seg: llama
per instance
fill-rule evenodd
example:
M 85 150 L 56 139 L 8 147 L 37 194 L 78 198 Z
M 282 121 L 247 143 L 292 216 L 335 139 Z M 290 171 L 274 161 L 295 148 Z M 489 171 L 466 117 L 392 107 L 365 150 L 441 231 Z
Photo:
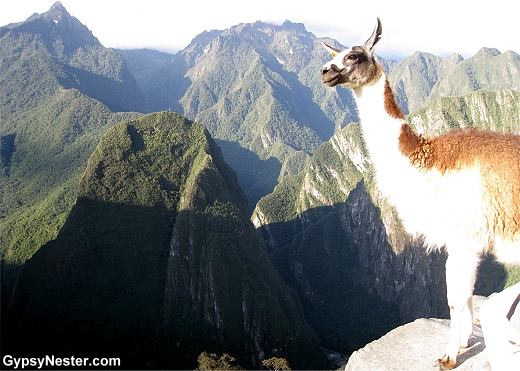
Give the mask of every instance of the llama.
M 376 181 L 380 189 L 396 207 L 405 227 L 409 232 L 423 234 L 429 246 L 445 247 L 448 255 L 446 267 L 447 294 L 451 320 L 450 333 L 446 352 L 439 360 L 441 366 L 447 369 L 455 368 L 459 347 L 468 347 L 473 328 L 472 296 L 478 264 L 483 253 L 494 253 L 500 261 L 507 263 L 520 263 L 520 136 L 494 133 L 490 131 L 464 130 L 454 130 L 437 137 L 427 138 L 416 134 L 406 122 L 404 115 L 396 103 L 385 72 L 374 56 L 374 48 L 382 33 L 381 21 L 377 18 L 377 23 L 372 35 L 365 44 L 342 51 L 322 43 L 334 58 L 322 68 L 322 82 L 331 87 L 341 85 L 352 89 L 357 105 L 366 144 L 376 170 Z M 520 283 L 514 288 L 520 295 Z

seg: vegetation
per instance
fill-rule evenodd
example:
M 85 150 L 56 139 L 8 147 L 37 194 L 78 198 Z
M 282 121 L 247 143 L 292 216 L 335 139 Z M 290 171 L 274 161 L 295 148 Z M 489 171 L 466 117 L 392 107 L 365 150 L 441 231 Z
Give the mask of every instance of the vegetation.
M 520 93 L 513 90 L 493 91 L 479 90 L 468 95 L 442 98 L 410 115 L 409 120 L 418 130 L 426 135 L 432 135 L 456 128 L 474 127 L 482 129 L 489 129 L 500 132 L 520 133 Z
M 0 215 L 2 307 L 2 333 L 7 347 L 41 351 L 76 348 L 95 357 L 108 352 L 127 355 L 127 365 L 166 367 L 194 368 L 202 351 L 207 362 L 225 362 L 260 368 L 260 351 L 269 358 L 267 368 L 290 369 L 275 356 L 284 356 L 295 367 L 324 367 L 316 333 L 321 345 L 347 354 L 415 315 L 442 315 L 447 307 L 439 299 L 443 255 L 422 256 L 415 248 L 421 244 L 404 233 L 397 214 L 379 193 L 357 120 L 355 105 L 348 89 L 325 89 L 317 72 L 329 56 L 302 24 L 242 24 L 225 31 L 204 32 L 176 56 L 148 51 L 121 52 L 130 64 L 115 50 L 104 48 L 89 30 L 57 3 L 48 12 L 21 23 L 2 27 L 0 33 L 0 181 Z M 518 54 L 485 48 L 468 60 L 456 55 L 444 59 L 420 52 L 398 63 L 380 59 L 391 73 L 392 86 L 411 123 L 422 133 L 433 134 L 465 124 L 496 130 L 519 132 Z M 481 267 L 478 289 L 486 293 L 519 281 L 518 269 L 487 260 Z M 254 207 L 253 219 L 260 227 L 258 237 L 247 218 Z M 171 109 L 203 123 L 204 127 L 167 111 Z M 28 341 L 15 337 L 16 333 L 34 334 Z M 143 117 L 139 110 L 164 111 Z M 431 292 L 423 288 L 434 281 Z M 11 320 L 6 326 L 8 308 Z
M 12 291 L 16 275 L 20 267 L 43 245 L 57 236 L 77 196 L 77 186 L 86 165 L 87 160 L 105 131 L 119 121 L 139 116 L 135 113 L 113 113 L 109 107 L 130 109 L 131 102 L 137 103 L 135 83 L 125 68 L 123 59 L 100 45 L 87 28 L 71 17 L 59 3 L 46 14 L 33 16 L 25 23 L 2 27 L 0 42 L 1 69 L 0 100 L 2 124 L 0 128 L 1 145 L 0 236 L 1 240 L 0 253 L 2 257 L 2 283 L 8 292 Z M 62 17 L 63 22 L 54 23 L 53 18 Z M 8 302 L 9 295 L 3 297 L 2 305 Z M 95 91 L 87 87 L 95 85 Z M 45 29 L 52 34 L 41 32 Z
M 204 352 L 199 355 L 198 360 L 198 367 L 195 369 L 200 371 L 209 370 L 242 370 L 242 367 L 234 364 L 236 359 L 225 353 L 219 357 L 217 354 Z
M 113 126 L 103 137 L 90 159 L 79 186 L 78 198 L 57 238 L 42 246 L 25 265 L 19 277 L 9 317 L 10 350 L 29 349 L 35 352 L 58 353 L 68 349 L 84 356 L 99 354 L 117 354 L 128 364 L 144 366 L 152 361 L 158 367 L 192 367 L 202 349 L 226 349 L 248 367 L 259 361 L 260 354 L 270 354 L 279 347 L 296 364 L 318 365 L 322 360 L 314 334 L 306 323 L 297 299 L 279 277 L 248 219 L 246 198 L 238 185 L 235 173 L 226 165 L 218 148 L 202 125 L 190 122 L 178 114 L 161 112 Z M 30 342 L 15 334 L 30 334 Z
M 270 370 L 275 371 L 286 371 L 291 370 L 291 369 L 288 362 L 284 358 L 272 357 L 273 358 L 262 360 L 262 365 Z
M 23 348 L 53 353 L 76 346 L 79 353 L 89 356 L 96 354 L 121 354 L 128 365 L 142 362 L 143 354 L 152 354 L 155 347 L 153 332 L 159 318 L 166 277 L 165 272 L 178 195 L 169 186 L 173 181 L 167 176 L 176 176 L 176 161 L 170 161 L 167 169 L 165 160 L 159 161 L 157 150 L 172 157 L 167 141 L 161 145 L 161 134 L 168 135 L 163 116 L 158 115 L 155 121 L 144 121 L 148 126 L 142 142 L 146 147 L 131 148 L 130 134 L 135 126 L 117 125 L 103 138 L 91 158 L 79 187 L 79 197 L 58 237 L 44 245 L 25 265 L 18 283 L 19 296 L 14 295 L 12 312 L 17 314 L 10 317 L 12 350 L 17 352 L 23 340 L 14 335 L 19 331 L 26 333 L 43 331 L 43 339 L 36 336 L 24 343 Z M 149 172 L 148 161 L 154 161 L 164 172 L 153 174 Z M 31 323 L 30 318 L 45 316 L 46 322 L 39 324 Z M 31 304 L 24 304 L 24 294 L 33 296 Z M 105 164 L 110 171 L 100 171 L 99 163 Z M 164 129 L 155 136 L 154 126 Z M 85 347 L 78 345 L 86 343 L 92 344 Z M 180 120 L 177 125 L 183 125 L 184 120 Z M 123 151 L 128 158 L 122 159 Z M 115 343 L 111 338 L 120 338 Z M 43 283 L 40 277 L 47 277 Z

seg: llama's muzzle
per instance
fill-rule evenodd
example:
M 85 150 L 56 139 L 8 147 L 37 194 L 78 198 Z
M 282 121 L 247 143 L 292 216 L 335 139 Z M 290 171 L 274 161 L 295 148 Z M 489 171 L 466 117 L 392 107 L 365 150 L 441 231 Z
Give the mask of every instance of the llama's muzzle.
M 339 83 L 340 75 L 340 71 L 335 64 L 330 66 L 325 67 L 321 70 L 322 76 L 322 82 L 326 84 L 331 87 L 335 86 Z

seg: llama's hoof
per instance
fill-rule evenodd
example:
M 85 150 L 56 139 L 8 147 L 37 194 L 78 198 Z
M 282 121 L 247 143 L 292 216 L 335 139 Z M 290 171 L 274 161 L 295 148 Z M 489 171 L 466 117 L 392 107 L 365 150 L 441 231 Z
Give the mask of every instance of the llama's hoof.
M 450 370 L 455 368 L 456 364 L 456 360 L 448 356 L 449 355 L 445 355 L 440 359 L 438 360 L 441 370 Z

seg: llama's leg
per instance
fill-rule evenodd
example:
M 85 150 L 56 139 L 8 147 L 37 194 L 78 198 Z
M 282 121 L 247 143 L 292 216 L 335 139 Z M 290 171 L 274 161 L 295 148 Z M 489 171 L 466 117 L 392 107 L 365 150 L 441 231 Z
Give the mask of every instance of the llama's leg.
M 480 313 L 482 328 L 486 345 L 486 350 L 492 370 L 517 370 L 520 366 L 520 332 L 514 327 L 512 317 L 520 315 L 520 305 L 518 302 L 520 299 L 520 283 L 517 284 L 504 290 L 500 293 L 492 296 L 483 304 Z
M 465 348 L 469 347 L 469 341 L 473 333 L 473 299 L 471 295 L 467 301 L 467 305 L 464 308 L 462 318 L 461 334 L 460 343 L 460 347 Z
M 467 255 L 459 253 L 454 254 L 450 254 L 446 263 L 446 275 L 448 304 L 450 308 L 450 315 L 451 321 L 450 328 L 449 339 L 445 355 L 439 360 L 444 369 L 453 369 L 456 365 L 456 360 L 459 350 L 461 344 L 467 346 L 469 338 L 472 333 L 472 308 L 467 307 L 472 304 L 471 298 L 475 281 L 476 271 L 479 261 L 478 256 Z

